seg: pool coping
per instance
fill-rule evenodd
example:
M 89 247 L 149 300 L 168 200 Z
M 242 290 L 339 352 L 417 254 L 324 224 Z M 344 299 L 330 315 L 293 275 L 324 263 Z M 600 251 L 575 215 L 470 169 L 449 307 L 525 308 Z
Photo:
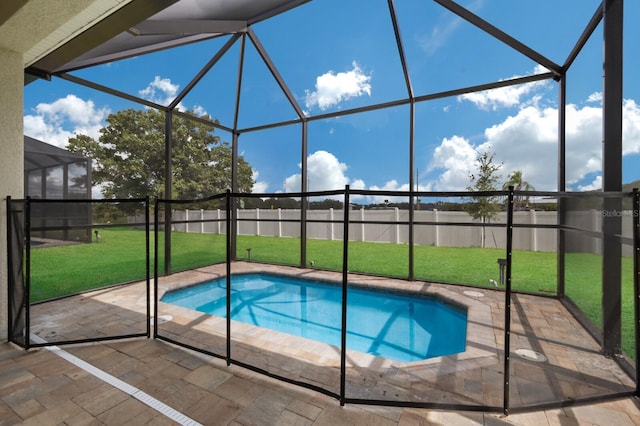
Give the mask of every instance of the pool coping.
M 390 369 L 412 373 L 403 375 L 403 380 L 422 381 L 425 374 L 432 377 L 459 371 L 489 366 L 499 363 L 499 350 L 495 334 L 502 331 L 495 328 L 490 306 L 482 301 L 479 291 L 475 298 L 463 293 L 468 287 L 451 286 L 420 281 L 410 281 L 392 278 L 363 275 L 350 273 L 348 279 L 350 285 L 382 291 L 396 291 L 426 295 L 467 307 L 467 331 L 465 352 L 410 362 L 396 361 L 352 350 L 347 350 L 347 367 L 365 367 L 386 375 Z M 335 367 L 340 365 L 340 349 L 330 345 L 276 331 L 233 321 L 232 341 L 241 341 L 261 349 L 277 351 L 296 358 Z M 234 262 L 231 266 L 231 274 L 263 273 L 336 283 L 342 283 L 342 272 L 245 262 Z M 221 264 L 179 273 L 160 278 L 158 284 L 158 301 L 166 292 L 226 276 L 226 265 Z M 162 302 L 158 302 L 159 312 L 172 312 L 171 320 L 182 324 L 197 323 L 211 332 L 224 336 L 226 332 L 226 321 L 219 317 L 211 317 L 202 313 Z

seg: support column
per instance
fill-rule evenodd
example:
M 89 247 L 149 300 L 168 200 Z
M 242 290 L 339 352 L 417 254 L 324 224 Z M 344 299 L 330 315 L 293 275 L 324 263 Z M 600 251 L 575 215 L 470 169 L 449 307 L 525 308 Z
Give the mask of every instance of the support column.
M 172 123 L 172 111 L 165 111 L 165 181 L 164 196 L 166 200 L 172 200 L 172 184 L 173 168 L 172 164 L 173 154 Z M 164 207 L 165 223 L 164 229 L 165 233 L 164 242 L 164 275 L 171 275 L 171 243 L 173 206 L 167 203 Z
M 604 24 L 603 28 L 604 42 L 603 86 L 603 191 L 622 191 L 622 109 L 623 97 L 622 88 L 623 66 L 623 0 L 604 0 Z M 612 213 L 603 215 L 602 226 L 603 242 L 602 277 L 603 353 L 609 355 L 619 352 L 621 345 L 621 244 L 616 236 L 621 235 L 622 225 L 620 212 L 622 207 L 620 198 L 604 198 L 603 209 Z
M 557 190 L 560 192 L 566 192 L 566 74 L 559 80 L 558 123 L 558 185 Z M 565 258 L 567 233 L 561 228 L 567 224 L 567 201 L 563 196 L 557 199 L 558 224 L 561 227 L 557 233 L 557 297 L 565 297 Z
M 3 200 L 0 204 L 0 341 L 7 340 L 8 316 L 7 293 L 8 289 L 7 238 L 7 225 L 6 196 L 18 199 L 24 198 L 24 175 L 23 108 L 23 95 L 24 79 L 22 54 L 0 49 L 0 79 L 2 86 L 0 93 L 0 104 L 2 108 L 0 112 L 0 163 L 0 196 Z

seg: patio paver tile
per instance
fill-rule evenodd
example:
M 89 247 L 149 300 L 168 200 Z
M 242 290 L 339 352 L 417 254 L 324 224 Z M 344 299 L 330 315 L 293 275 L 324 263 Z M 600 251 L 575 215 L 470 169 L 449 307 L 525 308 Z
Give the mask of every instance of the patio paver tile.
M 73 402 L 80 406 L 87 411 L 96 416 L 119 404 L 129 398 L 127 394 L 107 384 L 104 384 L 99 387 L 86 393 L 73 398 Z
M 322 408 L 307 402 L 295 399 L 287 406 L 287 410 L 302 416 L 310 420 L 316 420 L 322 411 Z
M 212 391 L 227 380 L 232 377 L 232 374 L 206 365 L 193 371 L 185 376 L 184 380 L 207 390 Z
M 291 397 L 272 390 L 266 390 L 236 417 L 236 421 L 247 424 L 264 425 L 273 425 L 284 410 L 291 401 Z
M 82 407 L 76 404 L 72 401 L 68 400 L 68 401 L 51 408 L 32 417 L 25 419 L 22 424 L 24 426 L 34 426 L 53 425 L 60 424 L 85 412 Z
M 12 405 L 11 408 L 20 418 L 25 419 L 36 415 L 48 409 L 38 401 L 34 399 L 30 399 L 16 405 Z M 0 415 L 0 419 L 4 417 Z
M 215 388 L 213 392 L 225 398 L 235 402 L 241 406 L 245 407 L 249 405 L 265 391 L 265 389 L 262 385 L 234 376 L 233 376 Z
M 205 425 L 210 424 L 226 425 L 235 419 L 242 411 L 241 407 L 234 402 L 214 394 L 208 394 L 207 396 L 185 410 L 185 414 Z M 249 422 L 243 424 L 254 424 Z
M 155 418 L 157 412 L 136 399 L 129 398 L 96 416 L 96 419 L 107 425 L 122 425 L 137 419 L 136 422 L 144 420 L 146 422 L 154 418 Z
M 285 426 L 309 426 L 313 425 L 313 421 L 307 418 L 296 413 L 292 412 L 288 410 L 284 410 L 276 420 L 274 424 Z

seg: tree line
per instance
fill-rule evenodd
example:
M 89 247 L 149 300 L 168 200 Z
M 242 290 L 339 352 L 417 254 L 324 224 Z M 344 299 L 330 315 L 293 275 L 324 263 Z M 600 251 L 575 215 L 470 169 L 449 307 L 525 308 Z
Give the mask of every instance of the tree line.
M 99 187 L 104 199 L 124 199 L 154 197 L 164 198 L 166 185 L 165 132 L 165 113 L 152 109 L 126 109 L 109 115 L 97 139 L 80 134 L 69 139 L 68 150 L 93 159 L 92 185 Z M 213 132 L 215 127 L 183 116 L 173 115 L 171 124 L 172 140 L 172 172 L 171 198 L 178 200 L 195 200 L 222 193 L 232 186 L 231 177 L 232 147 Z M 445 201 L 421 202 L 417 197 L 414 209 L 466 211 L 473 217 L 485 223 L 493 219 L 501 207 L 501 202 L 493 197 L 470 197 L 459 202 Z M 476 171 L 470 174 L 469 191 L 495 191 L 498 187 L 500 165 L 494 164 L 492 153 L 484 152 L 476 158 Z M 241 200 L 240 207 L 265 209 L 278 208 L 292 209 L 301 207 L 301 200 L 284 196 L 266 199 L 248 197 Z M 252 168 L 241 154 L 237 163 L 238 192 L 251 193 L 254 182 Z M 534 190 L 533 186 L 524 180 L 521 171 L 517 170 L 509 175 L 502 189 L 512 185 L 519 191 Z M 344 204 L 340 200 L 326 199 L 319 201 L 308 201 L 308 209 L 342 209 Z M 384 202 L 357 206 L 369 209 L 394 208 L 409 209 L 409 202 Z M 514 201 L 516 210 L 528 208 L 529 197 L 519 196 Z M 191 206 L 195 208 L 224 208 L 223 202 L 213 202 Z M 202 117 L 209 120 L 209 116 Z

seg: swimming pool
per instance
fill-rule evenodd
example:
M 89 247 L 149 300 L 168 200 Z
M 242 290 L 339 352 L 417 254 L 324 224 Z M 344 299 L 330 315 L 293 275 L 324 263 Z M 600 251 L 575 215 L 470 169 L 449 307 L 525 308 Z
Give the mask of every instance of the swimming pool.
M 349 286 L 347 310 L 347 348 L 402 362 L 410 362 L 462 352 L 466 346 L 467 313 L 465 309 L 444 302 L 440 299 L 421 295 L 415 296 Z M 238 321 L 339 346 L 341 341 L 341 286 L 332 283 L 268 274 L 244 274 L 231 276 L 231 319 Z M 165 293 L 161 301 L 221 317 L 226 317 L 226 277 Z

